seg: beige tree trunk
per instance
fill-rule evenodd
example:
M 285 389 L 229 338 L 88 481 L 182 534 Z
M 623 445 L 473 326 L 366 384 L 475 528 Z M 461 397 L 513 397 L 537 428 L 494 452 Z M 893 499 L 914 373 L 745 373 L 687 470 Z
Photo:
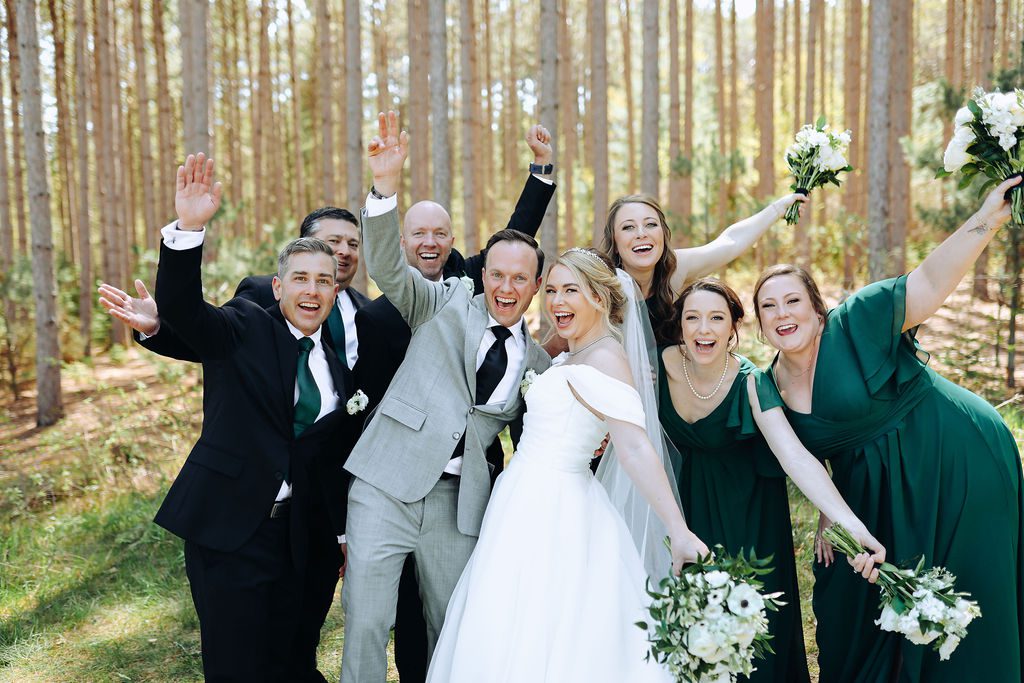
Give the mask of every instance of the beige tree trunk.
M 460 0 L 460 87 L 462 95 L 461 110 L 461 162 L 464 236 L 467 253 L 476 253 L 480 251 L 480 194 L 481 188 L 478 184 L 480 169 L 480 132 L 479 91 L 476 56 L 476 20 L 474 10 L 474 0 Z
M 739 119 L 739 99 L 738 94 L 739 80 L 737 34 L 737 22 L 736 1 L 732 0 L 730 13 L 729 64 L 729 81 L 728 122 L 727 131 L 728 135 L 727 146 L 729 157 L 727 191 L 727 202 L 731 208 L 736 202 L 736 179 L 737 169 L 733 161 L 733 157 L 738 151 Z
M 593 195 L 594 217 L 592 231 L 592 243 L 600 246 L 607 210 L 610 204 L 609 193 L 608 160 L 608 117 L 607 32 L 607 0 L 588 0 L 588 6 L 591 17 L 591 40 L 590 45 L 592 129 L 589 133 L 590 145 L 593 150 L 593 166 L 594 188 Z
M 642 90 L 643 106 L 641 120 L 641 192 L 658 197 L 660 176 L 658 151 L 660 110 L 659 55 L 659 0 L 644 0 L 642 17 L 643 25 L 643 49 Z
M 793 91 L 791 100 L 793 107 L 793 133 L 799 130 L 803 123 L 800 114 L 801 88 L 805 75 L 802 70 L 801 53 L 802 46 L 801 39 L 801 0 L 793 0 L 792 8 L 793 20 L 793 26 L 791 39 L 793 47 Z
M 558 63 L 560 52 L 558 40 L 558 0 L 540 0 L 540 78 L 541 84 L 539 105 L 540 111 L 540 123 L 550 131 L 558 131 L 560 88 L 558 74 Z M 540 237 L 539 241 L 545 253 L 553 256 L 558 253 L 558 201 L 549 203 L 541 224 Z M 552 142 L 552 146 L 556 153 L 560 147 L 560 142 L 556 137 Z M 541 327 L 542 338 L 549 327 L 546 318 Z M 552 178 L 557 179 L 558 170 Z
M 862 112 L 861 103 L 862 97 L 861 82 L 862 64 L 861 60 L 862 46 L 862 0 L 846 0 L 846 9 L 844 39 L 845 45 L 843 71 L 844 95 L 844 125 L 853 132 L 861 130 Z M 849 161 L 854 170 L 847 176 L 846 190 L 843 194 L 843 205 L 849 221 L 858 218 L 861 204 L 860 197 L 863 191 L 864 175 L 862 164 L 863 135 L 854 134 L 849 150 Z M 852 225 L 848 225 L 843 232 L 843 289 L 850 292 L 854 286 L 854 272 L 860 247 L 851 236 Z
M 725 42 L 721 0 L 714 0 L 714 24 L 715 46 L 714 60 L 715 86 L 715 113 L 717 120 L 717 155 L 719 164 L 724 164 L 728 152 L 727 131 L 728 123 L 726 107 L 726 97 L 725 54 L 726 46 Z M 728 189 L 724 173 L 715 179 L 716 188 L 715 207 L 715 232 L 725 227 L 727 219 Z M 725 166 L 719 166 L 723 171 Z
M 131 232 L 136 220 L 131 215 L 133 196 L 131 185 L 128 180 L 132 166 L 132 148 L 128 135 L 132 127 L 126 120 L 125 104 L 128 98 L 123 97 L 120 77 L 121 71 L 120 47 L 122 43 L 118 29 L 120 16 L 117 0 L 112 0 L 110 19 L 110 61 L 113 74 L 111 81 L 113 110 L 112 115 L 113 131 L 109 177 L 116 188 L 112 195 L 114 210 L 113 242 L 119 270 L 119 282 L 128 283 L 132 270 Z M 117 326 L 121 343 L 128 347 L 131 343 L 131 338 L 124 326 Z
M 682 218 L 688 225 L 691 221 L 693 210 L 692 198 L 693 136 L 694 108 L 694 79 L 695 75 L 694 56 L 694 21 L 693 0 L 685 0 L 685 20 L 686 24 L 684 40 L 685 44 L 684 70 L 685 74 L 683 129 L 682 134 L 682 155 L 686 162 L 687 170 L 682 179 L 682 196 L 680 211 Z
M 7 153 L 7 138 L 8 130 L 4 105 L 0 96 L 0 278 L 5 281 L 9 278 L 14 258 L 14 246 L 15 242 L 14 227 L 11 217 L 10 192 L 9 188 L 10 172 Z M 18 315 L 12 293 L 8 287 L 0 288 L 0 301 L 5 322 L 5 335 L 1 340 L 3 360 L 12 397 L 16 400 L 20 398 L 18 383 L 18 373 L 13 325 Z M 3 70 L 0 68 L 0 94 L 3 93 L 4 83 Z
M 164 33 L 163 0 L 152 0 L 152 15 L 154 35 L 154 49 L 156 68 L 157 134 L 158 148 L 155 157 L 158 170 L 157 175 L 161 179 L 167 177 L 180 161 L 181 153 L 175 141 L 179 138 L 175 133 L 174 118 L 171 100 L 166 51 L 166 42 Z M 160 182 L 156 185 L 160 215 L 169 215 L 172 210 L 174 193 L 170 183 Z
M 668 118 L 669 156 L 668 202 L 667 207 L 670 224 L 676 227 L 682 216 L 682 174 L 678 172 L 677 165 L 682 156 L 680 79 L 679 0 L 669 0 L 668 26 L 669 42 L 669 69 L 668 73 L 669 89 L 669 114 Z M 673 238 L 673 246 L 680 246 L 681 230 L 676 229 Z
M 891 5 L 884 2 L 869 3 L 871 68 L 870 75 L 870 90 L 868 100 L 868 138 L 872 141 L 868 148 L 868 196 L 876 199 L 869 204 L 868 217 L 868 233 L 869 251 L 868 258 L 869 280 L 876 281 L 889 276 L 888 241 L 890 232 L 891 208 L 888 202 L 879 198 L 888 197 L 891 175 L 889 146 L 896 143 L 891 134 L 891 113 L 889 108 L 890 64 L 892 57 L 891 34 Z
M 272 184 L 277 184 L 276 180 L 270 181 L 272 170 L 272 150 L 275 145 L 273 129 L 272 94 L 271 87 L 269 29 L 272 10 L 269 0 L 261 0 L 259 12 L 257 78 L 253 101 L 256 112 L 255 125 L 253 133 L 254 173 L 254 192 L 252 200 L 256 217 L 256 228 L 260 230 L 264 224 L 272 224 L 277 212 L 269 199 Z
M 58 421 L 63 414 L 60 380 L 61 355 L 60 351 L 49 187 L 42 114 L 42 97 L 40 81 L 39 46 L 35 3 L 30 0 L 19 0 L 17 8 L 18 36 L 21 60 L 20 67 L 20 79 L 24 95 L 25 155 L 27 163 L 30 213 L 32 232 L 32 260 L 35 325 L 37 406 L 36 421 L 38 426 L 48 426 Z
M 996 11 L 995 0 L 978 0 L 975 8 L 977 32 L 977 50 L 974 62 L 974 83 L 988 90 L 992 85 L 990 74 L 994 65 L 993 60 L 996 35 Z M 990 300 L 988 268 L 990 259 L 990 248 L 986 247 L 975 262 L 973 294 L 984 301 Z
M 290 135 L 292 146 L 291 153 L 294 177 L 293 193 L 294 213 L 300 213 L 310 206 L 310 200 L 307 193 L 305 164 L 302 148 L 300 92 L 298 78 L 301 68 L 298 62 L 295 41 L 295 34 L 292 0 L 286 0 L 287 34 L 287 44 L 291 98 Z
M 57 111 L 57 151 L 59 172 L 54 175 L 54 191 L 58 196 L 58 224 L 61 228 L 62 248 L 64 256 L 71 264 L 76 262 L 76 251 L 74 223 L 75 186 L 72 173 L 69 110 L 66 89 L 67 74 L 66 59 L 66 10 L 63 2 L 58 6 L 56 0 L 48 0 L 48 7 L 52 30 L 54 50 L 54 92 Z
M 407 0 L 407 31 L 409 38 L 410 63 L 409 68 L 409 106 L 408 129 L 410 137 L 410 171 L 411 191 L 410 204 L 427 199 L 430 192 L 430 162 L 429 79 L 428 75 L 429 59 L 429 42 L 423 28 L 428 23 L 427 0 Z
M 774 158 L 774 4 L 771 0 L 757 0 L 757 21 L 756 40 L 755 109 L 759 134 L 759 147 L 757 159 L 758 181 L 757 197 L 759 201 L 769 201 L 775 192 Z
M 321 163 L 320 170 L 320 184 L 317 204 L 322 205 L 332 204 L 335 196 L 340 194 L 336 181 L 334 165 L 334 131 L 333 108 L 335 85 L 331 76 L 334 61 L 332 55 L 332 44 L 330 26 L 330 14 L 327 0 L 316 0 L 316 28 L 318 49 L 315 56 L 319 61 L 316 76 L 316 88 L 320 125 L 320 148 L 317 153 Z
M 275 19 L 277 2 L 272 2 L 271 20 L 278 26 L 271 48 L 271 74 L 270 99 L 272 104 L 270 114 L 273 124 L 272 152 L 270 156 L 274 177 L 268 172 L 266 181 L 273 189 L 273 199 L 275 205 L 270 212 L 277 224 L 290 224 L 295 211 L 288 209 L 291 181 L 288 169 L 290 157 L 288 144 L 287 119 L 278 86 L 282 82 L 281 75 L 285 70 L 283 52 L 284 33 Z
M 432 180 L 433 200 L 450 209 L 452 193 L 452 150 L 450 142 L 448 100 L 448 55 L 445 0 L 427 0 L 429 32 L 430 99 L 431 131 L 431 155 L 433 163 L 433 175 Z
M 481 220 L 485 232 L 497 223 L 495 196 L 495 163 L 493 123 L 494 119 L 494 101 L 493 97 L 494 87 L 492 58 L 493 48 L 492 17 L 490 9 L 490 0 L 483 0 L 482 5 L 483 47 L 482 87 L 481 92 L 483 97 L 481 115 L 481 144 L 482 150 L 480 202 L 481 206 Z
M 79 278 L 79 330 L 83 345 L 82 354 L 87 357 L 91 356 L 92 305 L 93 295 L 91 233 L 89 202 L 89 140 L 88 129 L 90 105 L 89 81 L 91 72 L 86 47 L 88 37 L 86 18 L 85 0 L 75 0 L 75 70 L 76 76 L 74 80 L 76 125 L 77 161 L 76 223 L 77 227 Z M 0 222 L 7 213 L 5 209 L 0 214 Z M 3 199 L 0 195 L 0 209 L 3 209 Z M 0 154 L 6 156 L 0 148 Z
M 367 187 L 363 172 L 364 153 L 362 139 L 363 113 L 361 50 L 360 25 L 361 21 L 359 0 L 344 0 L 345 73 L 346 141 L 345 147 L 346 167 L 346 205 L 356 212 L 363 203 L 367 192 Z M 362 259 L 352 285 L 361 291 L 366 292 L 367 280 L 365 263 Z
M 890 261 L 889 273 L 900 274 L 905 272 L 905 259 L 906 239 L 911 223 L 910 168 L 904 154 L 901 139 L 910 135 L 912 129 L 913 27 L 913 0 L 893 4 L 892 15 L 892 47 L 890 69 L 891 86 L 889 90 L 892 125 L 890 141 L 890 191 L 888 199 L 891 206 L 891 217 L 889 247 Z
M 516 150 L 516 142 L 519 136 L 519 106 L 517 71 L 517 43 L 516 28 L 518 19 L 515 3 L 510 3 L 508 11 L 509 41 L 508 59 L 503 90 L 508 96 L 503 99 L 503 109 L 502 113 L 504 134 L 502 144 L 503 166 L 506 179 L 514 178 L 518 162 Z
M 637 175 L 638 158 L 636 149 L 634 103 L 633 73 L 632 62 L 632 45 L 630 0 L 621 0 L 621 7 L 620 24 L 622 43 L 622 69 L 624 81 L 625 105 L 626 112 L 627 174 L 628 183 L 627 192 L 632 194 L 638 190 Z
M 559 160 L 561 195 L 564 207 L 564 215 L 562 219 L 562 237 L 559 249 L 571 247 L 577 243 L 575 227 L 576 220 L 573 187 L 578 140 L 577 129 L 579 114 L 577 99 L 577 84 L 574 69 L 574 51 L 573 38 L 569 23 L 569 0 L 559 0 L 558 38 L 560 49 L 558 66 L 559 74 L 559 106 L 561 117 L 561 133 L 557 137 L 560 155 Z
M 22 255 L 28 255 L 28 227 L 25 203 L 24 146 L 20 100 L 20 67 L 18 29 L 16 18 L 17 10 L 15 0 L 5 0 L 6 9 L 8 62 L 10 71 L 11 125 L 12 136 L 11 155 L 11 163 L 13 188 L 11 197 L 14 205 L 17 231 L 17 251 Z
M 211 152 L 209 128 L 208 43 L 207 31 L 208 13 L 207 0 L 180 0 L 179 6 L 182 14 L 181 23 L 182 53 L 183 123 L 185 147 L 191 152 Z
M 153 249 L 157 247 L 157 201 L 154 184 L 152 141 L 149 92 L 146 75 L 146 59 L 142 20 L 142 0 L 132 0 L 132 30 L 135 61 L 136 91 L 136 98 L 139 121 L 140 167 L 141 165 L 144 226 L 146 249 Z

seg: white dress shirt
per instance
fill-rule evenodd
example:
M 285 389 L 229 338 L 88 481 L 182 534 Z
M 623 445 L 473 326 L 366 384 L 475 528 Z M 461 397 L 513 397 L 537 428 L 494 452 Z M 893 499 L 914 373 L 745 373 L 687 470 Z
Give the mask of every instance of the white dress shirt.
M 354 367 L 358 358 L 358 339 L 355 321 L 356 309 L 354 301 L 347 289 L 339 292 L 337 296 L 337 301 L 345 330 L 345 361 L 350 369 Z

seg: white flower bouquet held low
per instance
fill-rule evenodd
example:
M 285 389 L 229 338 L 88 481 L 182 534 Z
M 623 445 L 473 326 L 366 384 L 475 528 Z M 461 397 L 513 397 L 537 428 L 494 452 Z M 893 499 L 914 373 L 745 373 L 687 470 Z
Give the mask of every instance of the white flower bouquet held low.
M 729 556 L 721 546 L 716 546 L 711 554 L 684 568 L 679 575 L 670 574 L 654 588 L 648 583 L 647 591 L 652 600 L 649 609 L 649 620 L 636 623 L 649 634 L 650 650 L 648 655 L 667 668 L 676 681 L 698 683 L 733 683 L 740 674 L 748 676 L 755 670 L 753 659 L 772 652 L 766 610 L 776 611 L 784 602 L 780 601 L 781 593 L 762 594 L 763 584 L 758 578 L 772 571 L 770 558 L 758 559 L 752 552 L 747 559 L 742 552 L 735 557 Z
M 881 589 L 881 616 L 874 622 L 884 631 L 901 633 L 914 644 L 923 645 L 931 644 L 939 652 L 940 660 L 947 660 L 967 633 L 967 626 L 982 614 L 976 601 L 970 600 L 970 594 L 953 590 L 956 577 L 942 567 L 933 567 L 923 572 L 924 560 L 922 556 L 914 569 L 902 569 L 887 562 L 878 567 L 878 584 Z M 838 550 L 851 557 L 866 551 L 841 524 L 834 524 L 823 532 L 822 536 Z
M 1012 92 L 987 92 L 977 87 L 967 105 L 956 112 L 954 133 L 944 153 L 943 166 L 936 174 L 937 178 L 947 177 L 958 171 L 961 173 L 960 188 L 966 188 L 978 174 L 988 177 L 978 192 L 982 196 L 993 187 L 1011 177 L 1024 174 L 1024 90 L 1016 89 Z M 1019 226 L 1024 225 L 1024 194 L 1019 185 L 1009 190 L 1007 198 L 1011 204 L 1011 222 Z
M 788 166 L 794 177 L 794 183 L 790 186 L 793 191 L 807 196 L 811 190 L 829 183 L 840 186 L 839 173 L 852 171 L 847 159 L 851 135 L 849 130 L 838 132 L 832 131 L 823 116 L 818 118 L 814 125 L 806 124 L 797 132 L 794 143 L 787 148 L 785 157 Z M 799 219 L 799 203 L 795 203 L 790 206 L 785 215 L 787 224 L 794 225 Z

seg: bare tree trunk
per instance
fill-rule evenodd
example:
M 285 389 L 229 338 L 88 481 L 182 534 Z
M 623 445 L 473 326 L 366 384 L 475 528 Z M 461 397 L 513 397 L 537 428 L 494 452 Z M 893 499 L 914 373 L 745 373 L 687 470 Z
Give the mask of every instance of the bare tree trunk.
M 758 0 L 757 5 L 758 27 L 756 33 L 756 47 L 758 55 L 756 61 L 757 72 L 755 76 L 755 94 L 759 136 L 759 150 L 757 160 L 759 180 L 757 194 L 759 200 L 766 201 L 775 194 L 774 158 L 774 3 L 769 0 Z
M 135 62 L 136 87 L 139 121 L 139 135 L 142 184 L 145 242 L 147 249 L 155 249 L 157 245 L 157 234 L 156 229 L 158 225 L 156 197 L 154 190 L 153 159 L 151 144 L 151 129 L 149 96 L 146 75 L 146 61 L 143 32 L 141 0 L 132 0 L 132 25 Z
M 333 67 L 332 46 L 329 9 L 327 0 L 316 0 L 316 24 L 318 48 L 317 57 L 319 61 L 316 80 L 316 89 L 320 119 L 321 144 L 318 154 L 321 162 L 320 175 L 320 186 L 318 204 L 323 205 L 333 204 L 332 198 L 338 193 L 335 176 L 333 157 L 334 153 L 333 86 L 331 75 Z
M 561 123 L 561 133 L 558 137 L 560 154 L 559 162 L 562 189 L 560 193 L 563 198 L 565 213 L 562 223 L 562 239 L 559 248 L 569 248 L 577 243 L 575 229 L 575 207 L 573 191 L 574 167 L 578 143 L 577 126 L 579 115 L 577 99 L 577 83 L 575 78 L 573 61 L 574 49 L 572 37 L 569 27 L 569 0 L 559 0 L 558 38 L 560 51 L 558 70 Z
M 451 208 L 452 184 L 451 149 L 448 121 L 448 55 L 445 0 L 427 0 L 429 31 L 431 138 L 431 155 L 433 162 L 433 200 L 447 208 Z
M 385 112 L 392 108 L 388 91 L 387 55 L 388 45 L 385 23 L 387 14 L 387 0 L 380 0 L 380 3 L 371 3 L 372 20 L 373 56 L 373 70 L 375 74 L 377 87 L 376 110 L 380 112 Z
M 18 29 L 15 0 L 5 0 L 8 35 L 7 46 L 9 58 L 8 62 L 11 76 L 10 88 L 12 123 L 12 179 L 14 184 L 12 198 L 14 202 L 17 232 L 17 247 L 19 254 L 28 255 L 28 227 L 25 203 L 26 190 L 23 170 L 24 164 L 23 156 L 24 144 L 22 129 L 22 118 L 20 102 L 19 66 Z
M 717 119 L 717 155 L 720 169 L 724 171 L 724 165 L 728 152 L 728 146 L 726 132 L 728 124 L 725 92 L 727 85 L 725 74 L 725 51 L 726 47 L 724 33 L 721 0 L 715 0 L 714 7 L 715 61 L 715 112 Z M 728 190 L 725 175 L 723 174 L 714 179 L 717 187 L 715 203 L 716 231 L 725 227 L 727 223 Z
M 479 88 L 476 59 L 476 20 L 474 14 L 474 0 L 460 0 L 460 86 L 462 94 L 461 119 L 461 162 L 463 201 L 463 228 L 467 253 L 480 252 L 479 197 L 480 189 L 477 184 L 480 170 L 478 160 L 480 140 Z
M 302 148 L 300 94 L 298 80 L 299 66 L 296 52 L 292 0 L 286 0 L 287 31 L 287 43 L 289 70 L 289 81 L 292 94 L 291 104 L 290 134 L 292 141 L 292 156 L 294 167 L 294 180 L 293 201 L 297 212 L 305 211 L 309 204 L 305 180 L 305 166 Z
M 977 54 L 975 58 L 975 77 L 974 82 L 987 90 L 993 85 L 990 76 L 993 66 L 996 20 L 995 0 L 979 0 L 976 9 L 978 31 Z M 990 299 L 988 270 L 990 258 L 990 248 L 986 247 L 976 261 L 974 269 L 974 283 L 973 292 L 976 297 L 986 301 Z
M 14 260 L 14 247 L 15 241 L 14 226 L 11 220 L 11 211 L 9 187 L 10 173 L 7 154 L 7 130 L 5 109 L 0 96 L 0 283 L 8 283 Z M 2 353 L 4 365 L 7 372 L 12 397 L 16 400 L 20 398 L 18 384 L 17 351 L 13 328 L 17 317 L 17 310 L 14 303 L 13 294 L 9 286 L 2 286 L 0 290 L 0 300 L 3 310 L 3 318 L 5 322 Z M 0 68 L 0 94 L 3 94 L 3 70 Z M 17 116 L 17 112 L 12 112 L 12 116 Z
M 122 42 L 118 32 L 119 11 L 116 0 L 112 0 L 112 11 L 110 17 L 110 59 L 113 75 L 111 81 L 113 113 L 112 111 L 113 131 L 109 177 L 115 188 L 112 197 L 114 208 L 113 242 L 119 271 L 119 282 L 127 283 L 132 272 L 132 256 L 129 233 L 136 220 L 130 214 L 133 201 L 131 187 L 128 179 L 131 167 L 132 147 L 127 134 L 132 128 L 126 120 L 125 104 L 126 98 L 122 97 L 120 47 Z M 124 326 L 116 326 L 119 342 L 127 346 L 131 344 L 131 338 Z
M 158 152 L 156 156 L 160 177 L 165 177 L 176 164 L 181 154 L 173 140 L 176 140 L 170 93 L 163 20 L 163 0 L 152 0 L 152 15 L 154 30 L 154 41 L 156 62 L 157 130 Z M 173 205 L 173 189 L 169 183 L 158 183 L 157 198 L 162 215 L 170 212 Z
M 589 0 L 588 5 L 592 27 L 590 49 L 591 79 L 591 106 L 593 121 L 590 142 L 593 152 L 594 192 L 593 196 L 594 216 L 592 232 L 592 240 L 595 245 L 599 245 L 602 238 L 606 214 L 609 204 L 608 145 L 607 60 L 607 9 L 605 0 Z
M 682 197 L 680 210 L 683 220 L 689 225 L 692 214 L 692 185 L 693 147 L 694 95 L 694 52 L 693 48 L 694 30 L 694 23 L 693 0 L 685 0 L 685 51 L 684 68 L 686 77 L 683 101 L 684 103 L 683 143 L 682 154 L 686 164 L 686 171 L 682 180 Z
M 483 10 L 482 23 L 484 28 L 483 45 L 484 64 L 483 69 L 483 97 L 481 129 L 481 145 L 483 149 L 482 160 L 480 201 L 481 205 L 481 220 L 486 231 L 496 224 L 497 218 L 495 199 L 495 162 L 493 125 L 494 119 L 494 110 L 493 89 L 495 85 L 492 68 L 492 22 L 493 18 L 490 9 L 490 0 L 483 0 Z
M 540 123 L 550 131 L 557 131 L 559 120 L 559 92 L 558 63 L 560 52 L 558 37 L 558 0 L 540 0 L 540 77 L 541 81 L 540 100 Z M 539 241 L 544 252 L 553 256 L 558 253 L 558 236 L 557 232 L 558 212 L 558 202 L 550 202 L 542 221 Z M 541 337 L 551 328 L 546 318 L 541 323 Z M 555 138 L 552 145 L 556 153 L 560 142 Z
M 54 192 L 58 194 L 59 225 L 61 226 L 62 245 L 65 258 L 73 264 L 76 260 L 76 252 L 73 208 L 75 201 L 75 190 L 71 164 L 71 151 L 68 103 L 66 92 L 67 71 L 66 67 L 65 24 L 65 10 L 63 2 L 58 6 L 56 0 L 48 0 L 49 15 L 51 20 L 54 50 L 54 86 L 57 111 L 57 147 L 59 172 L 55 176 Z
M 429 88 L 428 67 L 430 62 L 429 55 L 429 42 L 422 28 L 428 23 L 427 0 L 408 0 L 407 19 L 410 58 L 409 75 L 409 112 L 408 129 L 410 136 L 410 146 L 411 204 L 428 198 L 430 190 L 430 155 Z M 505 97 L 503 106 L 511 106 Z
M 200 151 L 210 152 L 208 84 L 208 44 L 207 32 L 208 10 L 207 0 L 181 0 L 179 5 L 183 15 L 181 24 L 183 73 L 183 95 L 184 138 L 186 148 L 192 153 Z
M 910 169 L 904 154 L 901 139 L 910 135 L 912 130 L 913 42 L 913 0 L 893 4 L 892 15 L 892 47 L 890 70 L 892 81 L 890 87 L 890 110 L 892 118 L 892 128 L 890 149 L 891 155 L 890 163 L 891 177 L 889 200 L 891 207 L 890 241 L 889 246 L 891 264 L 888 270 L 893 274 L 905 273 L 905 242 L 911 222 Z
M 30 0 L 19 0 L 17 14 L 19 45 L 22 58 L 20 68 L 22 88 L 24 92 L 25 156 L 27 162 L 30 214 L 32 229 L 32 264 L 34 287 L 37 402 L 37 426 L 53 425 L 63 414 L 60 380 L 60 366 L 61 358 L 57 320 L 56 285 L 54 272 L 52 228 L 50 209 L 50 198 L 42 116 L 42 99 L 39 72 L 39 44 L 36 21 L 36 4 Z
M 891 6 L 885 2 L 870 3 L 870 52 L 872 56 L 870 83 L 868 134 L 871 143 L 868 147 L 868 196 L 875 198 L 869 205 L 868 217 L 869 247 L 869 280 L 876 281 L 889 276 L 888 249 L 888 239 L 890 232 L 891 208 L 888 201 L 880 199 L 889 196 L 890 175 L 891 177 L 889 146 L 894 143 L 890 135 L 891 126 L 889 104 L 891 45 Z
M 509 47 L 506 80 L 502 90 L 509 95 L 503 99 L 503 127 L 504 131 L 502 152 L 504 171 L 506 179 L 511 179 L 514 175 L 517 164 L 516 141 L 519 136 L 518 92 L 517 69 L 517 41 L 516 34 L 517 16 L 515 3 L 510 3 L 508 12 L 509 34 Z
M 366 195 L 366 188 L 363 173 L 363 163 L 364 155 L 362 139 L 363 112 L 361 50 L 360 25 L 361 21 L 359 0 L 344 0 L 345 70 L 346 114 L 346 195 L 347 205 L 357 210 L 361 206 Z M 361 291 L 366 291 L 367 279 L 365 262 L 361 260 L 353 285 Z
M 75 0 L 75 65 L 76 71 L 75 86 L 78 183 L 76 197 L 79 279 L 79 328 L 83 346 L 83 356 L 91 357 L 91 337 L 93 292 L 90 213 L 89 207 L 89 137 L 87 133 L 90 107 L 88 83 L 90 78 L 90 70 L 86 50 L 88 36 L 86 25 L 85 0 Z
M 627 148 L 627 174 L 628 182 L 627 193 L 633 193 L 637 191 L 637 159 L 635 135 L 634 97 L 633 80 L 632 55 L 631 17 L 629 0 L 622 0 L 620 20 L 620 27 L 622 36 L 623 54 L 622 68 L 624 79 L 625 103 L 627 122 L 626 130 Z
M 669 154 L 668 209 L 670 224 L 682 220 L 682 190 L 683 178 L 677 167 L 678 162 L 682 155 L 681 144 L 681 118 L 679 41 L 679 0 L 669 0 L 669 71 L 668 75 L 669 85 L 669 114 L 668 118 Z M 673 239 L 673 246 L 680 246 L 681 231 L 677 229 Z
M 256 88 L 252 98 L 256 113 L 255 126 L 253 133 L 254 173 L 254 187 L 253 204 L 257 218 L 255 228 L 260 229 L 263 225 L 273 223 L 277 207 L 272 206 L 273 202 L 269 200 L 270 185 L 278 183 L 269 181 L 272 165 L 271 156 L 274 145 L 270 61 L 269 28 L 272 9 L 269 0 L 261 0 L 259 14 L 258 45 L 258 60 Z
M 846 0 L 844 68 L 844 124 L 852 131 L 861 130 L 861 94 L 860 81 L 862 66 L 861 62 L 862 40 L 862 0 Z M 855 136 L 849 150 L 849 161 L 855 170 L 847 178 L 847 190 L 842 196 L 848 222 L 858 214 L 864 176 L 862 167 L 860 136 Z M 853 290 L 856 246 L 850 233 L 852 226 L 848 224 L 843 231 L 843 289 L 848 291 Z
M 794 75 L 793 84 L 794 88 L 792 98 L 794 118 L 793 123 L 793 132 L 798 131 L 803 124 L 801 120 L 799 106 L 801 98 L 801 87 L 804 77 L 801 62 L 801 0 L 793 0 L 793 28 L 792 37 L 794 61 Z
M 642 95 L 644 103 L 641 120 L 641 191 L 656 197 L 659 193 L 659 181 L 660 177 L 658 151 L 660 110 L 659 55 L 659 27 L 658 18 L 659 4 L 658 0 L 643 0 L 643 52 Z

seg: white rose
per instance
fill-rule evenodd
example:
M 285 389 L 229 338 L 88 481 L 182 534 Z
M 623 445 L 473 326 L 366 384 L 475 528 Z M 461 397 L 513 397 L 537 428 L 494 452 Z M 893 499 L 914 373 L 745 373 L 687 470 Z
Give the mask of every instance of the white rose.
M 956 113 L 954 120 L 955 125 L 958 127 L 965 126 L 974 120 L 974 114 L 966 107 L 961 107 Z
M 718 645 L 714 636 L 705 623 L 699 623 L 690 628 L 687 638 L 687 648 L 691 654 L 706 661 L 708 657 L 713 655 L 718 649 Z
M 717 571 L 706 572 L 705 577 L 708 584 L 713 588 L 719 588 L 726 585 L 730 578 L 729 574 L 727 572 L 716 570 Z
M 475 289 L 474 281 L 466 275 L 464 275 L 459 278 L 461 283 L 467 290 L 471 296 L 474 295 Z
M 1004 150 L 1009 151 L 1017 142 L 1015 133 L 1004 133 L 999 136 L 999 144 Z
M 742 583 L 733 588 L 729 595 L 727 601 L 730 611 L 738 616 L 744 617 L 751 616 L 758 613 L 764 606 L 764 602 L 761 596 L 754 588 L 747 584 Z
M 968 128 L 962 127 L 957 129 L 945 152 L 943 160 L 945 170 L 951 173 L 961 169 L 970 160 L 970 156 L 966 153 L 967 148 L 974 142 L 975 138 L 974 133 Z
M 953 635 L 949 635 L 939 648 L 940 661 L 946 661 L 957 647 L 961 639 L 957 636 Z
M 879 626 L 882 631 L 896 631 L 899 616 L 888 602 L 883 608 L 880 617 L 874 623 Z
M 738 643 L 744 648 L 749 647 L 757 634 L 757 630 L 753 622 L 745 620 L 738 622 L 734 634 Z

